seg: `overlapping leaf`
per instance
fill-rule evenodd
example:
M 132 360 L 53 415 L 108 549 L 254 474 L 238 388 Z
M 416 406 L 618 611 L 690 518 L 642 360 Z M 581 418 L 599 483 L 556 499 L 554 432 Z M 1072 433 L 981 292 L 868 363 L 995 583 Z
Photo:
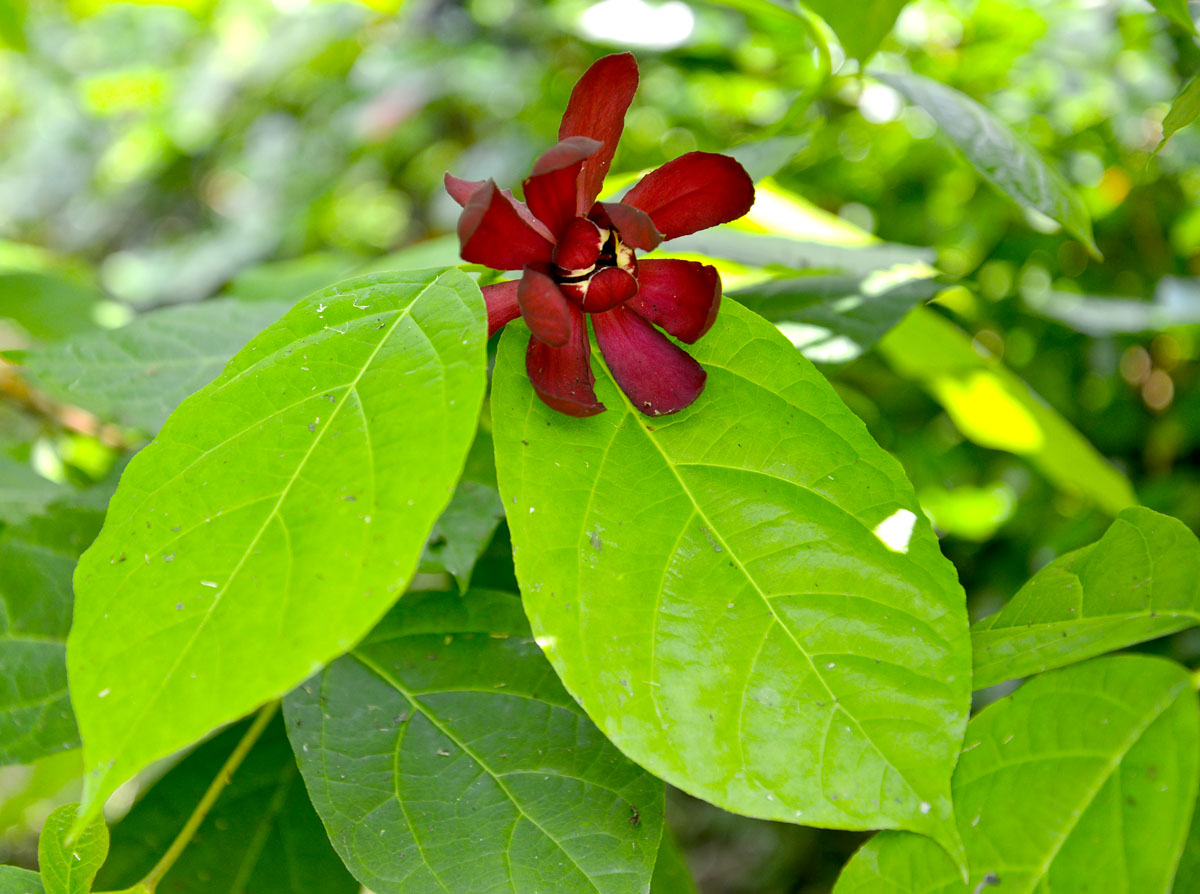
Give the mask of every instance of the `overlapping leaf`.
M 359 886 L 342 864 L 310 803 L 280 717 L 274 719 L 235 772 L 184 851 L 155 888 L 161 894 L 211 894 L 215 892 L 252 892 L 256 894 L 296 894 L 303 891 L 324 894 L 357 894 Z M 250 725 L 243 721 L 205 743 L 160 779 L 112 830 L 110 854 L 96 881 L 97 889 L 110 890 L 132 886 L 146 876 L 174 839 Z
M 70 627 L 72 608 L 71 576 L 79 556 L 101 527 L 101 513 L 56 505 L 50 512 L 19 525 L 0 529 L 0 764 L 24 763 L 79 744 L 67 690 L 66 639 Z
M 929 308 L 917 308 L 881 340 L 879 350 L 898 372 L 917 381 L 939 401 L 965 437 L 982 446 L 1011 452 L 1025 458 L 1060 489 L 1087 497 L 1112 515 L 1138 502 L 1128 479 L 1102 457 L 1095 448 L 1065 419 L 1039 397 L 1024 382 L 1000 362 L 981 355 L 964 332 Z
M 609 410 L 581 421 L 548 410 L 534 395 L 524 371 L 525 331 L 511 325 L 501 343 L 493 380 L 492 408 L 498 470 L 524 601 L 539 641 L 567 686 L 605 733 L 629 756 L 675 785 L 727 809 L 759 817 L 848 828 L 910 828 L 931 834 L 955 848 L 948 784 L 966 717 L 970 674 L 963 594 L 898 464 L 878 447 L 828 384 L 770 323 L 727 301 L 713 330 L 691 350 L 709 374 L 707 388 L 692 407 L 670 418 L 646 418 L 635 411 L 599 363 L 597 393 Z
M 1185 669 L 1156 657 L 1125 655 L 1094 660 L 1035 677 L 1012 695 L 984 709 L 968 726 L 962 757 L 954 776 L 954 801 L 970 867 L 970 881 L 964 884 L 948 857 L 929 841 L 906 833 L 882 833 L 867 843 L 845 867 L 834 894 L 971 894 L 998 885 L 1003 892 L 1066 891 L 1169 891 L 1195 801 L 1200 750 L 1200 705 Z
M 974 624 L 972 630 L 975 688 L 983 688 L 1010 679 L 1030 675 L 1200 624 L 1200 540 L 1181 522 L 1137 506 L 1122 512 L 1099 541 L 1063 556 L 1038 572 L 1001 611 Z
M 857 0 L 851 3 L 840 0 L 803 0 L 804 4 L 824 18 L 837 35 L 848 56 L 865 61 L 873 55 L 893 27 L 901 11 L 909 0 Z
M 1020 206 L 1037 212 L 1057 222 L 1078 239 L 1094 254 L 1099 253 L 1094 241 L 1090 216 L 1082 201 L 1065 179 L 1030 146 L 1014 134 L 1009 127 L 976 101 L 949 86 L 915 74 L 877 73 L 878 78 L 901 93 L 929 114 L 981 175 Z
M 0 894 L 45 894 L 40 877 L 37 873 L 11 866 L 0 866 Z
M 227 299 L 165 309 L 140 316 L 123 328 L 85 333 L 24 354 L 21 361 L 36 383 L 50 393 L 110 420 L 149 432 L 156 431 L 179 402 L 214 378 L 238 349 L 287 310 L 287 306 L 276 302 L 249 304 Z
M 288 731 L 314 803 L 339 853 L 360 881 L 378 894 L 505 892 L 516 894 L 595 892 L 622 894 L 647 890 L 662 829 L 663 785 L 621 756 L 564 690 L 532 639 L 518 599 L 508 594 L 473 591 L 462 597 L 453 593 L 408 594 L 358 648 L 286 698 Z
M 102 816 L 95 817 L 76 835 L 70 835 L 72 825 L 76 821 L 78 804 L 61 805 L 50 813 L 42 828 L 38 843 L 38 862 L 42 884 L 46 894 L 88 894 L 91 890 L 91 884 L 107 855 L 109 844 L 109 833 Z
M 217 380 L 181 404 L 153 443 L 132 460 L 109 507 L 105 528 L 77 568 L 75 620 L 67 646 L 71 693 L 86 754 L 85 812 L 92 814 L 113 788 L 140 768 L 290 688 L 355 643 L 396 599 L 414 570 L 429 530 L 449 498 L 474 434 L 484 385 L 484 308 L 476 285 L 458 270 L 434 270 L 366 277 L 340 284 L 304 300 L 240 352 Z

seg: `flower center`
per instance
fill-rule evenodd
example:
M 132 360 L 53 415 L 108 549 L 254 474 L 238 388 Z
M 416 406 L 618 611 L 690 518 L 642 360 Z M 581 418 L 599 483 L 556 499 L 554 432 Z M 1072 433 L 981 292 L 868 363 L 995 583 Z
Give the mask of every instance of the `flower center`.
M 591 266 L 579 269 L 565 269 L 556 265 L 552 267 L 554 277 L 559 284 L 578 287 L 570 290 L 582 298 L 592 277 L 605 268 L 617 267 L 637 277 L 637 266 L 633 249 L 621 242 L 619 232 L 615 228 L 601 229 L 602 246 L 596 260 Z

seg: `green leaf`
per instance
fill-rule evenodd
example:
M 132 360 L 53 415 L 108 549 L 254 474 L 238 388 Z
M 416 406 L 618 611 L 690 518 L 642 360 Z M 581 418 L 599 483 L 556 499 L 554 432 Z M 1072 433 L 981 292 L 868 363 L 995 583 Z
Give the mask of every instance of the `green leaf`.
M 296 685 L 364 635 L 401 593 L 414 570 L 429 530 L 449 499 L 476 429 L 485 381 L 484 307 L 477 286 L 458 270 L 432 270 L 356 278 L 309 297 L 239 352 L 218 379 L 182 403 L 155 440 L 132 460 L 109 507 L 105 527 L 77 568 L 75 620 L 68 643 L 69 680 L 85 754 L 84 812 L 92 816 L 115 787 L 142 768 Z
M 1064 555 L 1034 575 L 1001 611 L 974 624 L 971 631 L 974 654 L 974 685 L 977 689 L 1078 661 L 1200 624 L 1200 541 L 1182 522 L 1137 506 L 1123 511 L 1098 542 Z
M 963 593 L 898 463 L 881 450 L 824 379 L 771 324 L 729 300 L 711 332 L 691 350 L 708 371 L 707 389 L 690 408 L 672 417 L 648 418 L 636 412 L 599 361 L 597 393 L 609 410 L 583 421 L 554 412 L 536 398 L 525 374 L 526 331 L 511 324 L 502 340 L 493 377 L 493 424 L 500 486 L 512 533 L 518 578 L 534 632 L 570 691 L 617 746 L 653 773 L 696 796 L 743 815 L 840 828 L 908 828 L 936 836 L 952 850 L 956 845 L 948 785 L 968 710 L 969 652 Z
M 1193 123 L 1200 114 L 1200 77 L 1196 77 L 1189 82 L 1175 99 L 1162 123 L 1163 136 L 1155 151 L 1156 155 L 1175 133 Z
M 335 252 L 318 252 L 297 258 L 260 264 L 239 273 L 222 293 L 241 302 L 282 302 L 289 305 L 304 297 L 350 276 L 354 271 L 359 259 L 352 255 Z M 416 265 L 399 265 L 394 269 L 411 268 Z
M 738 161 L 755 182 L 774 175 L 789 164 L 801 152 L 808 147 L 810 140 L 809 135 L 782 135 L 743 143 L 724 152 Z
M 1191 826 L 1178 867 L 1175 879 L 1174 891 L 1185 894 L 1185 892 L 1200 891 L 1200 813 L 1194 807 Z M 0 888 L 0 894 L 3 894 L 4 889 Z
M 93 817 L 71 841 L 67 840 L 72 827 L 81 816 L 77 816 L 78 803 L 61 805 L 50 813 L 43 826 L 38 843 L 38 863 L 45 894 L 88 894 L 96 874 L 105 859 L 109 845 L 109 833 L 102 816 Z
M 57 506 L 44 516 L 0 530 L 0 765 L 30 762 L 45 755 L 77 746 L 78 737 L 67 691 L 66 640 L 71 623 L 72 597 L 71 579 L 78 557 L 99 531 L 103 513 Z
M 1196 795 L 1200 732 L 1197 698 L 1187 672 L 1172 662 L 1139 654 L 1098 659 L 1038 676 L 1009 696 L 985 708 L 969 724 L 962 756 L 954 776 L 954 802 L 971 869 L 969 883 L 963 883 L 945 854 L 926 839 L 903 833 L 882 833 L 867 843 L 845 867 L 833 894 L 977 894 L 997 884 L 1003 892 L 1169 891 Z
M 903 264 L 933 263 L 937 253 L 932 249 L 881 242 L 858 246 L 846 246 L 800 240 L 781 236 L 764 235 L 742 231 L 729 227 L 719 227 L 675 239 L 670 244 L 670 254 L 693 253 L 714 258 L 722 258 L 757 267 L 810 272 L 815 270 L 838 271 L 863 275 Z
M 63 487 L 41 476 L 28 465 L 0 453 L 0 523 L 18 524 L 40 513 L 53 501 L 67 492 Z
M 1082 201 L 1065 179 L 1033 149 L 983 106 L 953 88 L 915 74 L 874 73 L 875 77 L 897 90 L 929 114 L 981 175 L 1020 206 L 1040 213 L 1060 224 L 1083 243 L 1093 255 L 1099 257 L 1088 212 Z
M 730 296 L 779 326 L 797 348 L 811 360 L 820 363 L 844 363 L 855 359 L 872 347 L 915 306 L 933 297 L 945 287 L 934 278 L 881 279 L 868 276 L 831 275 L 794 277 L 770 280 L 733 292 Z
M 1196 34 L 1196 26 L 1188 7 L 1188 0 L 1149 0 L 1152 6 L 1160 12 L 1164 17 L 1177 24 L 1191 34 Z
M 849 57 L 858 59 L 864 62 L 874 54 L 892 29 L 907 0 L 854 0 L 850 3 L 843 0 L 803 0 L 804 4 L 823 18 L 830 25 Z
M 103 418 L 148 432 L 156 432 L 178 403 L 214 378 L 238 349 L 266 326 L 278 319 L 288 307 L 279 303 L 246 304 L 231 300 L 217 300 L 165 309 L 140 316 L 123 328 L 85 333 L 24 354 L 20 360 L 35 382 L 50 394 L 96 413 Z
M 658 853 L 650 888 L 650 894 L 697 894 L 697 889 L 682 853 L 669 828 L 665 828 Z
M 469 587 L 473 568 L 492 538 L 504 515 L 497 490 L 485 484 L 463 480 L 458 485 L 448 506 L 434 525 L 422 556 L 420 569 L 423 573 L 443 571 L 452 575 L 463 592 Z
M 881 340 L 879 350 L 898 373 L 918 381 L 943 407 L 965 437 L 983 447 L 1006 451 L 1025 458 L 1059 489 L 1088 498 L 1105 511 L 1114 515 L 1137 502 L 1130 481 L 1109 463 L 1068 421 L 1041 399 L 1022 380 L 996 360 L 979 354 L 966 333 L 931 309 L 917 308 Z
M 11 866 L 0 866 L 0 894 L 45 894 L 40 877 L 37 873 Z
M 105 297 L 94 285 L 75 276 L 52 272 L 28 271 L 0 271 L 0 318 L 12 319 L 33 338 L 40 341 L 51 341 L 69 334 L 90 330 L 95 327 L 92 316 L 95 304 Z
M 663 823 L 663 785 L 625 759 L 595 728 L 561 686 L 531 637 L 519 600 L 508 594 L 475 591 L 461 597 L 453 593 L 408 594 L 363 643 L 285 699 L 288 730 L 313 801 L 339 853 L 356 877 L 376 894 L 506 892 L 514 893 L 645 892 L 652 874 Z
M 158 885 L 159 894 L 205 894 L 241 891 L 257 894 L 357 894 L 360 885 L 352 878 L 333 849 L 310 802 L 288 741 L 282 717 L 276 716 L 235 772 L 183 853 Z M 231 727 L 198 748 L 161 778 L 113 828 L 110 855 L 97 879 L 97 888 L 112 889 L 131 886 L 147 875 L 172 842 L 245 733 L 249 721 Z

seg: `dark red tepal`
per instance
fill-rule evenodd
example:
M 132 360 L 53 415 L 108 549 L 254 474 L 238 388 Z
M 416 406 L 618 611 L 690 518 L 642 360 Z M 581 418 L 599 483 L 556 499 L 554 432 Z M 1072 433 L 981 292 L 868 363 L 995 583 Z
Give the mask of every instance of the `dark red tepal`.
M 574 88 L 560 126 L 558 143 L 539 158 L 524 185 L 524 204 L 490 180 L 473 182 L 446 174 L 446 191 L 464 207 L 458 226 L 462 259 L 501 270 L 523 270 L 521 279 L 484 287 L 490 335 L 520 315 L 532 331 L 526 359 L 527 372 L 539 397 L 552 408 L 573 416 L 591 416 L 605 409 L 595 396 L 585 315 L 591 316 L 598 346 L 617 383 L 641 412 L 654 416 L 674 413 L 690 405 L 703 390 L 706 375 L 698 363 L 657 329 L 692 344 L 710 328 L 718 311 L 722 285 L 713 266 L 676 259 L 636 260 L 635 249 L 653 250 L 660 242 L 733 220 L 748 212 L 754 200 L 753 182 L 735 159 L 719 154 L 692 151 L 647 174 L 620 202 L 596 202 L 623 128 L 624 117 L 638 85 L 638 67 L 631 53 L 603 57 L 589 68 Z

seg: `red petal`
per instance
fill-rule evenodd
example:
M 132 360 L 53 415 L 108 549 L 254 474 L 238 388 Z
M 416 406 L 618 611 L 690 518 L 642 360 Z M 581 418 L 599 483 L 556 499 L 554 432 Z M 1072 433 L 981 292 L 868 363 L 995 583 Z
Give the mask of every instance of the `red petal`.
M 638 290 L 638 280 L 628 272 L 618 267 L 608 267 L 599 271 L 589 280 L 583 300 L 583 308 L 586 312 L 595 314 L 607 311 L 624 303 L 635 296 Z
M 486 181 L 472 181 L 457 177 L 447 172 L 444 176 L 444 185 L 447 192 L 460 206 L 465 206 L 473 193 L 486 183 Z
M 481 290 L 484 298 L 487 311 L 488 323 L 488 337 L 490 338 L 505 325 L 521 315 L 519 304 L 517 299 L 518 281 L 506 281 L 485 286 Z
M 618 307 L 606 313 L 593 315 L 592 319 L 599 347 L 614 378 L 636 408 L 645 415 L 658 416 L 674 413 L 688 406 L 697 398 L 704 388 L 706 373 L 697 361 L 655 329 L 647 320 L 628 308 Z
M 557 236 L 576 215 L 577 185 L 581 169 L 586 159 L 601 149 L 602 145 L 599 141 L 578 135 L 562 140 L 541 156 L 535 164 L 530 177 L 524 181 L 525 196 L 529 209 Z
M 549 261 L 552 255 L 553 243 L 533 228 L 519 213 L 493 182 L 489 180 L 472 194 L 458 222 L 458 231 L 461 247 L 461 255 L 464 260 L 502 270 L 521 269 L 532 263 Z
M 738 162 L 730 157 L 712 153 L 692 152 L 675 159 L 648 174 L 625 195 L 624 202 L 644 210 L 667 240 L 737 219 L 749 210 L 754 200 L 754 186 L 749 176 Z
M 548 275 L 531 268 L 526 268 L 517 290 L 517 294 L 521 315 L 536 338 L 553 347 L 561 347 L 567 343 L 571 334 L 571 320 L 570 307 L 555 282 Z
M 595 379 L 590 366 L 590 346 L 583 314 L 574 305 L 569 305 L 571 324 L 570 339 L 564 347 L 554 348 L 535 338 L 530 339 L 526 359 L 527 373 L 536 392 L 543 402 L 554 409 L 569 415 L 579 417 L 591 416 L 603 411 L 606 407 L 597 400 L 594 391 Z
M 618 231 L 622 243 L 641 250 L 650 251 L 657 247 L 663 240 L 663 235 L 659 233 L 649 215 L 640 209 L 624 203 L 598 203 L 592 210 L 591 214 L 606 220 Z M 603 216 L 597 215 L 597 209 L 602 209 Z
M 567 225 L 560 233 L 559 239 L 555 246 L 553 256 L 554 263 L 565 271 L 586 270 L 594 265 L 602 247 L 602 235 L 598 227 L 591 221 L 585 218 L 575 217 L 569 221 Z
M 584 136 L 599 140 L 604 146 L 585 162 L 579 184 L 577 213 L 582 214 L 589 209 L 600 191 L 623 129 L 624 117 L 638 85 L 638 67 L 632 54 L 624 53 L 601 58 L 587 70 L 574 87 L 559 129 L 559 137 Z
M 720 278 L 714 267 L 697 262 L 674 259 L 648 259 L 640 261 L 638 274 L 639 292 L 628 306 L 681 341 L 693 343 L 708 331 L 717 316 L 721 294 Z

